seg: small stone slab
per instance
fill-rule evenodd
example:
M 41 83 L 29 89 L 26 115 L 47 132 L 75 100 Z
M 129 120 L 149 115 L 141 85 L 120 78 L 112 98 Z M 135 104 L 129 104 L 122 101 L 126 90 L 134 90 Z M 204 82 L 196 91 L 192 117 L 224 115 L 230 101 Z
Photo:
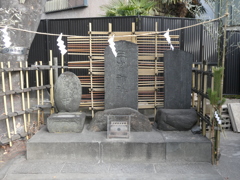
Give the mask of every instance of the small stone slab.
M 55 105 L 57 108 L 59 112 L 78 112 L 82 94 L 82 92 L 81 83 L 79 79 L 74 73 L 70 72 L 63 72 L 58 78 L 54 86 L 54 97 Z
M 85 113 L 76 112 L 74 113 L 63 113 L 53 114 L 47 118 L 47 127 L 49 132 L 52 133 L 65 133 L 70 132 L 81 133 L 83 129 L 85 121 L 85 117 L 86 117 Z
M 161 130 L 168 131 L 187 131 L 189 130 L 196 124 L 197 120 L 197 114 L 195 110 L 193 109 L 159 109 L 156 114 L 156 120 L 158 124 L 157 128 Z
M 107 115 L 131 115 L 130 130 L 134 132 L 139 132 L 152 131 L 152 127 L 148 118 L 148 117 L 140 113 L 136 110 L 131 108 L 117 108 L 113 109 L 109 109 L 104 111 L 100 111 L 96 113 L 89 126 L 88 125 L 88 130 L 91 131 L 96 132 L 103 131 L 107 131 Z M 128 116 L 125 117 L 128 119 Z

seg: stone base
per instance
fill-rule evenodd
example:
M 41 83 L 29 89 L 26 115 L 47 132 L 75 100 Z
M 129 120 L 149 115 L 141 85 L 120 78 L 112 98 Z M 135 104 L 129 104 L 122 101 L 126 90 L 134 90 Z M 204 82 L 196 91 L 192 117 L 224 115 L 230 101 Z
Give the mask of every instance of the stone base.
M 189 130 L 196 124 L 197 120 L 197 114 L 195 110 L 193 109 L 159 109 L 156 114 L 156 120 L 158 124 L 158 129 L 166 131 L 187 131 Z
M 67 133 L 72 132 L 77 133 L 81 133 L 83 129 L 85 121 L 85 117 L 86 117 L 85 113 L 77 112 L 65 112 L 63 113 L 53 114 L 47 118 L 47 128 L 50 133 Z
M 211 162 L 211 143 L 209 139 L 198 134 L 194 135 L 189 131 L 179 132 L 181 131 L 159 131 L 153 130 L 150 132 L 130 132 L 130 139 L 107 139 L 107 132 L 89 132 L 85 127 L 81 134 L 73 133 L 48 133 L 45 127 L 44 127 L 31 138 L 27 143 L 27 160 L 49 160 L 76 161 L 79 163 L 105 163 L 130 162 L 149 163 L 172 162 L 184 161 L 189 162 Z

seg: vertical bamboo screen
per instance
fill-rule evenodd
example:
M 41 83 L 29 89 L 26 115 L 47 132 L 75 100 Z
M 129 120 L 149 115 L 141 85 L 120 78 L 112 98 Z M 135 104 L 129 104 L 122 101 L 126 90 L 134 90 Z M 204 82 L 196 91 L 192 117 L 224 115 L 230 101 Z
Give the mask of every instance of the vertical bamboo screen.
M 80 79 L 83 87 L 89 88 L 89 93 L 83 94 L 81 104 L 81 106 L 89 108 L 92 112 L 92 116 L 94 116 L 94 110 L 104 110 L 104 51 L 108 45 L 108 40 L 110 36 L 114 35 L 114 41 L 125 40 L 138 44 L 138 75 L 139 73 L 138 82 L 138 109 L 152 109 L 156 110 L 157 107 L 162 107 L 164 100 L 164 94 L 163 90 L 164 86 L 164 79 L 163 75 L 164 71 L 163 56 L 164 51 L 169 50 L 169 46 L 164 36 L 163 35 L 159 35 L 156 22 L 154 32 L 135 32 L 135 23 L 132 23 L 132 32 L 112 32 L 112 23 L 109 23 L 108 31 L 92 31 L 92 26 L 90 22 L 89 27 L 89 37 L 85 37 L 78 36 L 68 37 L 68 55 L 87 55 L 89 60 L 83 61 L 76 61 L 68 62 L 68 69 L 88 69 L 88 75 L 84 75 L 78 76 Z M 179 49 L 179 35 L 172 35 L 171 37 L 173 45 L 177 49 Z

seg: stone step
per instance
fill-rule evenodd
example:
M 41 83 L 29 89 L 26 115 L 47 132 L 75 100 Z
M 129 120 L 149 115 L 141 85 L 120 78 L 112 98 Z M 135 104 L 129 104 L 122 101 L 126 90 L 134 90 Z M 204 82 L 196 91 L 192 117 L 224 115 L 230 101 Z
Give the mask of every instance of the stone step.
M 142 179 L 148 180 L 149 178 L 153 180 L 168 180 L 172 179 L 191 180 L 209 179 L 214 180 L 218 180 L 223 179 L 213 166 L 209 163 L 205 162 L 179 162 L 147 163 L 87 163 L 67 161 L 54 160 L 26 160 L 25 156 L 22 156 L 15 159 L 7 169 L 4 174 L 4 180 L 11 180 L 15 179 L 22 180 L 37 180 L 50 179 L 63 180 L 73 179 L 110 180 L 114 179 L 119 180 L 128 179 L 137 180 Z
M 107 135 L 107 132 L 89 132 L 85 127 L 82 133 L 48 133 L 45 126 L 29 140 L 27 144 L 27 160 L 42 160 L 46 159 L 59 160 L 69 160 L 81 162 L 103 163 L 122 162 L 140 162 L 144 163 L 175 162 L 179 161 L 190 162 L 211 162 L 211 143 L 207 138 L 197 134 L 193 134 L 189 131 L 185 132 L 175 131 L 163 131 L 153 130 L 150 132 L 131 132 L 129 139 L 106 139 Z

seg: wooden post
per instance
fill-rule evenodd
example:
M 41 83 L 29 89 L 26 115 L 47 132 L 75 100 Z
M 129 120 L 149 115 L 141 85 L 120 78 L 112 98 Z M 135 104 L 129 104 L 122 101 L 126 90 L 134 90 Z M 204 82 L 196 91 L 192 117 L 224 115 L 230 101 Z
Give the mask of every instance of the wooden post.
M 40 70 L 40 86 L 43 86 L 43 72 L 44 71 Z M 45 104 L 44 103 L 44 91 L 45 90 L 41 89 L 41 105 Z M 41 123 L 44 124 L 44 112 L 45 111 L 41 110 L 41 119 L 42 119 Z M 42 67 L 42 61 L 41 61 L 39 63 Z
M 30 105 L 30 95 L 28 90 L 27 93 L 27 107 L 29 110 L 31 106 Z M 29 73 L 30 72 L 26 71 L 26 88 L 29 88 Z M 31 116 L 29 112 L 28 115 L 27 120 L 28 118 L 27 124 L 28 129 L 30 125 Z M 28 67 L 28 63 L 27 60 L 25 64 L 26 68 Z
M 94 105 L 93 90 L 93 76 L 92 72 L 93 74 L 92 69 L 92 25 L 93 24 L 89 23 L 89 44 L 90 54 L 89 58 L 90 62 L 90 67 L 89 71 L 90 75 L 90 82 L 91 98 L 91 107 L 92 117 L 94 117 Z
M 53 70 L 52 63 L 53 65 L 52 60 L 52 50 L 50 50 L 50 59 L 49 64 L 50 68 L 49 73 L 49 81 L 51 86 L 50 91 L 50 100 L 52 108 L 51 109 L 51 114 L 55 113 L 54 112 L 54 91 L 53 76 Z
M 12 141 L 11 136 L 9 123 L 9 119 L 7 117 L 6 119 L 7 133 L 9 140 L 9 145 L 12 146 Z M 5 81 L 5 75 L 3 70 L 2 73 L 2 90 L 4 94 L 6 92 Z M 5 94 L 3 97 L 4 105 L 5 116 L 6 115 L 8 115 L 7 103 L 6 96 Z M 1 66 L 2 70 L 4 68 L 3 63 L 4 62 L 1 62 Z
M 24 111 L 26 110 L 25 105 L 25 95 L 23 89 L 24 91 L 24 81 L 23 72 L 24 71 L 20 70 L 20 75 L 21 87 L 22 91 L 21 95 L 22 97 L 22 110 Z M 26 136 L 27 140 L 28 139 L 27 122 L 26 117 L 26 113 L 25 111 L 23 115 L 24 125 L 24 130 L 27 135 Z M 21 60 L 20 63 L 20 68 L 24 67 L 23 66 Z
M 12 85 L 12 76 L 11 71 L 8 72 L 9 78 L 9 90 L 12 91 L 13 90 Z M 13 112 L 15 112 L 14 105 L 14 101 L 12 93 L 10 96 L 11 106 L 12 113 Z M 16 127 L 16 123 L 15 116 L 12 117 L 13 122 L 14 134 L 17 134 Z M 9 61 L 8 64 L 8 68 L 12 67 L 11 66 Z
M 36 74 L 36 87 L 39 87 L 39 72 L 37 68 L 35 72 Z M 40 111 L 38 108 L 37 112 L 38 116 L 37 115 L 38 126 L 38 130 L 40 127 Z M 40 93 L 38 89 L 37 88 L 36 94 L 37 92 L 37 105 L 40 105 Z M 38 64 L 38 62 L 35 62 L 36 67 Z

